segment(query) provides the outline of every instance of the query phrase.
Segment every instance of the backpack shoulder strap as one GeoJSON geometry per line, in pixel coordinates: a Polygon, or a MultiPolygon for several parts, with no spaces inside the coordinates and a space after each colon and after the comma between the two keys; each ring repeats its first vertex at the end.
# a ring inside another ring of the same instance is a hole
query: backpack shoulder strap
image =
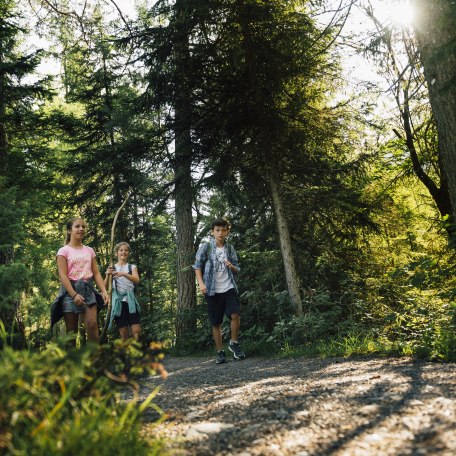
{"type": "MultiPolygon", "coordinates": [[[[129,263],[127,263],[128,269],[128,274],[131,275],[132,275],[132,271],[133,269],[131,264],[129,263]]],[[[133,283],[134,287],[134,290],[136,290],[136,287],[137,285],[133,283]]]]}
{"type": "Polygon", "coordinates": [[[227,242],[225,243],[226,249],[229,255],[232,255],[233,253],[233,248],[232,244],[231,244],[227,242]]]}
{"type": "Polygon", "coordinates": [[[204,263],[205,263],[210,260],[210,258],[212,251],[212,247],[211,242],[204,242],[206,243],[202,244],[204,248],[203,252],[204,258],[204,263]]]}

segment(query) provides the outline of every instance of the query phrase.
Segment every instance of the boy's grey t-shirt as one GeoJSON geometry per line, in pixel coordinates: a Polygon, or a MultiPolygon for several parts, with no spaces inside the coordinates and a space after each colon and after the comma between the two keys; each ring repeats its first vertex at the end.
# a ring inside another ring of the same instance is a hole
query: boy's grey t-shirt
{"type": "Polygon", "coordinates": [[[215,274],[215,293],[223,293],[234,287],[233,286],[228,273],[228,269],[225,263],[225,261],[227,258],[226,252],[224,247],[216,247],[216,261],[214,266],[215,274]]]}

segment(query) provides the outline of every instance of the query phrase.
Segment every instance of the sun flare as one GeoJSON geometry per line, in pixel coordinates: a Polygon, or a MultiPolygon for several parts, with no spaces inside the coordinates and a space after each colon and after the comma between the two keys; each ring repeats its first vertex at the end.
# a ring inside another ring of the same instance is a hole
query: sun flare
{"type": "Polygon", "coordinates": [[[392,22],[398,25],[408,26],[412,24],[415,17],[415,12],[413,6],[409,0],[386,0],[379,2],[378,9],[383,12],[381,13],[392,22]]]}

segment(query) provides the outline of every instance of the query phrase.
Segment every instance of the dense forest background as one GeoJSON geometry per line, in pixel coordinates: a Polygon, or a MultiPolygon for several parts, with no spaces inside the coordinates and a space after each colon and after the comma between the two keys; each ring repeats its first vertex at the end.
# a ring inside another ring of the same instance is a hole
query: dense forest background
{"type": "Polygon", "coordinates": [[[196,289],[192,263],[198,245],[208,239],[211,219],[225,215],[233,225],[229,240],[236,247],[242,270],[237,279],[242,305],[241,339],[246,353],[284,353],[339,354],[385,352],[448,360],[456,358],[454,221],[456,202],[455,133],[455,5],[449,1],[415,1],[416,23],[408,24],[380,17],[381,2],[351,1],[208,0],[138,1],[136,17],[131,20],[114,1],[0,0],[0,319],[4,323],[3,343],[19,347],[43,348],[51,340],[49,308],[59,286],[54,256],[64,241],[66,221],[76,215],[84,217],[90,229],[85,243],[95,248],[102,273],[108,264],[112,218],[128,194],[130,198],[117,223],[115,241],[129,241],[142,278],[137,292],[142,308],[143,338],[182,352],[204,351],[213,347],[203,299],[196,289]],[[347,56],[357,56],[359,64],[371,67],[377,76],[369,81],[354,80],[346,71],[347,56]],[[365,26],[361,32],[347,26],[356,14],[365,26]]]}

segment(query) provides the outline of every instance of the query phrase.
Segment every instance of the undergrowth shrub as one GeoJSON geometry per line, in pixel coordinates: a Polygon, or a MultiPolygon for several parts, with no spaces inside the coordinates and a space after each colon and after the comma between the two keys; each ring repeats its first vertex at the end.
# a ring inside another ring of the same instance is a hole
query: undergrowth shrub
{"type": "Polygon", "coordinates": [[[243,343],[246,349],[255,353],[276,353],[286,356],[304,355],[309,356],[343,356],[377,354],[389,354],[410,356],[437,361],[456,361],[456,304],[426,290],[410,287],[405,290],[404,284],[397,283],[389,277],[384,277],[382,281],[377,281],[378,291],[367,301],[360,299],[356,293],[348,294],[342,300],[332,301],[330,296],[323,292],[315,292],[311,303],[305,300],[305,313],[301,316],[290,315],[280,318],[269,331],[260,324],[254,324],[242,331],[243,343]]]}
{"type": "Polygon", "coordinates": [[[55,344],[49,345],[41,352],[17,351],[7,347],[3,350],[0,362],[0,391],[0,453],[15,455],[47,455],[54,454],[77,455],[81,454],[112,455],[148,455],[161,454],[162,442],[155,438],[146,439],[140,432],[142,417],[147,409],[152,407],[160,412],[152,402],[155,391],[142,404],[138,400],[138,394],[132,401],[122,401],[121,393],[128,387],[137,393],[138,388],[134,378],[138,375],[163,370],[159,361],[161,355],[151,346],[142,351],[137,343],[116,341],[112,346],[88,345],[82,348],[67,351],[55,344]]]}

